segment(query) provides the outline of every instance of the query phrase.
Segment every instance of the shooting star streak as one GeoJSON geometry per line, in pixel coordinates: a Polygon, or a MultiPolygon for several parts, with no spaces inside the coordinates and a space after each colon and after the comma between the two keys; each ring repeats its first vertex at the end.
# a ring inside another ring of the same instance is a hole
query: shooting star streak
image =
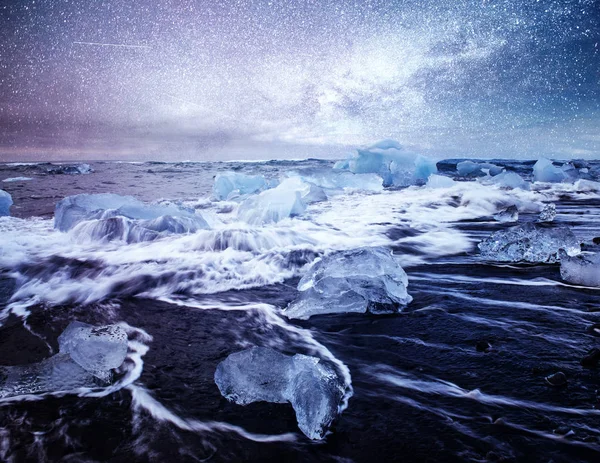
{"type": "Polygon", "coordinates": [[[138,45],[118,44],[106,43],[86,42],[76,41],[72,43],[75,44],[83,45],[100,46],[109,47],[130,48],[147,49],[151,49],[151,47],[150,46],[142,45],[138,45]]]}

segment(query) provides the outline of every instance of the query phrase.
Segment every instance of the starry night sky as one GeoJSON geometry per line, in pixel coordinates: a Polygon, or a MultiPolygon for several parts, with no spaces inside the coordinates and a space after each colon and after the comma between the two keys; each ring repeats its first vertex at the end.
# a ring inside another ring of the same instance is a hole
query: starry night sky
{"type": "Polygon", "coordinates": [[[534,158],[538,156],[600,158],[600,0],[535,1],[465,0],[416,1],[340,0],[145,0],[0,0],[0,160],[115,159],[197,160],[323,157],[340,157],[355,146],[393,137],[408,147],[439,158],[465,156],[534,158]]]}

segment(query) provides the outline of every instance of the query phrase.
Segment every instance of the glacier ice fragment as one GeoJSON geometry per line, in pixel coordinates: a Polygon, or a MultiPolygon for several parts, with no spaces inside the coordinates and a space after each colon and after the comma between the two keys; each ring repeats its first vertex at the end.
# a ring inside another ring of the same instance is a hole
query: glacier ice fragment
{"type": "Polygon", "coordinates": [[[233,172],[225,172],[216,175],[213,187],[213,195],[218,200],[224,200],[229,199],[234,195],[243,195],[255,193],[267,188],[268,186],[266,179],[261,175],[249,175],[233,172]]]}
{"type": "Polygon", "coordinates": [[[411,302],[413,298],[407,293],[408,277],[389,249],[379,247],[335,252],[315,262],[298,284],[299,296],[283,312],[289,318],[306,319],[314,315],[349,312],[364,313],[368,311],[374,313],[388,313],[400,311],[403,306],[411,302]]]}
{"type": "Polygon", "coordinates": [[[595,287],[600,287],[600,253],[584,254],[576,256],[570,256],[565,252],[561,250],[560,257],[560,271],[562,279],[573,284],[595,287]]]}
{"type": "Polygon", "coordinates": [[[489,183],[497,185],[502,188],[513,189],[518,188],[524,190],[529,190],[530,186],[528,182],[523,179],[520,175],[515,172],[508,171],[504,171],[494,176],[481,179],[485,183],[489,183]]]}
{"type": "Polygon", "coordinates": [[[10,208],[13,203],[12,198],[10,194],[3,190],[0,190],[0,216],[9,216],[10,214],[10,208]]]}
{"type": "Polygon", "coordinates": [[[556,208],[555,204],[551,203],[545,204],[540,213],[538,221],[541,222],[551,222],[555,219],[556,215],[556,208]]]}
{"type": "Polygon", "coordinates": [[[113,194],[82,194],[65,198],[56,204],[54,227],[64,232],[72,229],[73,235],[79,239],[90,238],[88,239],[122,240],[130,243],[135,242],[152,240],[167,234],[192,233],[200,229],[206,229],[210,228],[204,218],[192,210],[172,204],[146,204],[132,197],[113,194]]]}
{"type": "Polygon", "coordinates": [[[497,221],[506,223],[511,222],[517,222],[519,215],[517,207],[513,205],[501,211],[494,215],[494,219],[497,221]]]}
{"type": "Polygon", "coordinates": [[[426,181],[430,174],[437,173],[437,167],[435,162],[425,157],[404,150],[400,144],[393,140],[383,140],[369,147],[358,149],[356,154],[349,158],[345,163],[340,161],[334,166],[338,169],[345,168],[356,174],[375,173],[383,179],[383,186],[406,186],[416,183],[426,181]]]}
{"type": "Polygon", "coordinates": [[[264,191],[257,195],[247,198],[240,206],[238,210],[238,218],[252,225],[259,225],[277,222],[289,217],[294,217],[303,214],[310,202],[326,199],[326,195],[320,193],[317,186],[308,184],[304,182],[298,177],[292,177],[284,180],[275,188],[264,191]]]}
{"type": "Polygon", "coordinates": [[[429,188],[450,188],[456,185],[457,182],[450,178],[442,175],[432,174],[429,178],[426,185],[429,188]]]}
{"type": "Polygon", "coordinates": [[[322,439],[327,431],[331,423],[339,414],[346,387],[336,372],[317,358],[299,354],[288,356],[267,347],[253,347],[230,355],[218,365],[214,377],[216,383],[222,395],[228,400],[243,405],[259,401],[278,403],[291,403],[296,415],[298,426],[305,435],[312,439],[322,439]]]}
{"type": "Polygon", "coordinates": [[[566,173],[561,168],[556,166],[549,160],[545,158],[541,157],[533,166],[533,177],[535,182],[540,182],[559,183],[564,181],[568,177],[566,173]]]}
{"type": "Polygon", "coordinates": [[[116,325],[109,325],[97,327],[76,321],[70,324],[58,338],[59,348],[59,353],[49,358],[35,364],[12,366],[0,366],[0,398],[47,392],[65,392],[84,387],[96,387],[109,383],[112,379],[112,370],[121,366],[127,356],[128,342],[127,333],[120,327],[116,325]]]}
{"type": "Polygon", "coordinates": [[[105,372],[119,367],[123,362],[127,354],[127,333],[117,325],[107,325],[97,327],[76,321],[70,323],[63,333],[58,338],[60,353],[69,354],[74,361],[87,371],[97,376],[104,376],[105,372]]]}
{"type": "Polygon", "coordinates": [[[517,226],[495,232],[489,237],[477,244],[482,256],[496,261],[513,262],[525,261],[530,262],[556,262],[560,259],[558,250],[563,249],[570,255],[578,254],[580,250],[580,242],[568,227],[549,228],[531,223],[526,223],[517,226]]]}

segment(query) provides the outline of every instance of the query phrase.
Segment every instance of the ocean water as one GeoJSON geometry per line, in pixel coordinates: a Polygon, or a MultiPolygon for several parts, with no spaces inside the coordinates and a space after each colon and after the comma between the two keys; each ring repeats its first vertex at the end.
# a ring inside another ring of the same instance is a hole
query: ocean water
{"type": "MultiPolygon", "coordinates": [[[[597,369],[581,367],[581,359],[600,342],[592,326],[600,321],[597,289],[562,282],[558,264],[499,264],[480,257],[476,244],[493,232],[511,225],[493,220],[493,214],[516,204],[521,222],[535,221],[543,204],[554,203],[558,212],[553,226],[568,225],[583,243],[600,235],[600,192],[578,190],[573,184],[535,184],[530,191],[504,190],[472,179],[456,178],[456,159],[438,163],[440,173],[459,180],[455,187],[442,189],[414,186],[372,194],[353,192],[310,205],[303,215],[266,226],[251,226],[236,220],[237,202],[210,199],[214,175],[234,171],[276,179],[300,168],[332,169],[331,161],[310,160],[255,163],[140,163],[90,162],[92,174],[51,174],[46,164],[0,164],[0,187],[13,196],[12,218],[0,218],[0,365],[22,365],[46,359],[58,352],[58,336],[73,319],[96,325],[119,323],[129,334],[129,353],[111,385],[0,398],[0,461],[154,461],[463,461],[597,461],[600,457],[600,377],[597,369]],[[322,358],[351,386],[347,406],[323,440],[311,441],[300,432],[291,405],[260,403],[241,406],[225,401],[213,380],[216,367],[227,355],[251,346],[268,346],[287,354],[302,353],[322,358]],[[296,284],[314,258],[334,250],[352,249],[364,246],[388,246],[408,273],[411,302],[399,315],[345,314],[317,316],[305,321],[288,320],[280,311],[297,296],[296,284]],[[212,229],[141,243],[84,241],[53,229],[54,206],[63,197],[86,192],[132,195],[144,201],[172,200],[194,209],[206,219],[212,229]],[[551,388],[543,378],[560,370],[567,376],[567,387],[551,388]]],[[[532,162],[494,161],[531,180],[532,162]]],[[[599,165],[591,161],[590,173],[599,165]]]]}

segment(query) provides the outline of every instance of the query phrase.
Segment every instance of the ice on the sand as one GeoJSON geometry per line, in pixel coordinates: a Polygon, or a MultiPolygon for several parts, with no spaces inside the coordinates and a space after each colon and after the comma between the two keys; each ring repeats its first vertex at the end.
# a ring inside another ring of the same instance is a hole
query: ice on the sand
{"type": "Polygon", "coordinates": [[[292,177],[284,180],[276,187],[272,189],[264,191],[257,195],[247,198],[240,206],[238,210],[238,218],[252,225],[260,225],[270,223],[278,222],[286,218],[298,216],[304,213],[309,203],[326,200],[327,196],[320,187],[303,182],[301,178],[297,177],[292,177]]]}
{"type": "Polygon", "coordinates": [[[225,172],[216,175],[213,187],[213,195],[218,200],[225,200],[237,195],[243,195],[255,193],[267,188],[268,185],[266,179],[261,175],[249,175],[233,172],[225,172]]]}
{"type": "Polygon", "coordinates": [[[501,211],[494,215],[494,218],[496,221],[508,223],[509,222],[517,222],[519,215],[517,207],[513,205],[501,211]]]}
{"type": "Polygon", "coordinates": [[[580,252],[580,242],[568,227],[548,228],[532,223],[527,223],[517,226],[495,232],[489,237],[478,244],[482,256],[496,261],[513,262],[523,261],[528,262],[556,262],[560,259],[558,250],[563,249],[571,256],[580,252]]]}
{"type": "Polygon", "coordinates": [[[560,259],[560,271],[562,279],[573,284],[596,287],[600,287],[600,253],[588,253],[575,256],[570,256],[565,252],[561,250],[560,259]]]}
{"type": "Polygon", "coordinates": [[[317,358],[299,354],[288,356],[267,347],[253,347],[230,355],[218,365],[214,377],[216,383],[222,395],[228,400],[243,405],[259,401],[275,403],[291,403],[296,415],[298,426],[305,435],[312,439],[323,439],[331,423],[338,415],[346,387],[335,371],[317,358]]]}
{"type": "Polygon", "coordinates": [[[105,373],[120,366],[123,362],[127,354],[127,333],[117,325],[108,325],[97,327],[79,322],[73,321],[58,338],[60,353],[69,354],[74,361],[87,371],[102,378],[105,373]]]}
{"type": "Polygon", "coordinates": [[[306,319],[314,315],[350,312],[363,313],[368,311],[374,313],[387,313],[400,311],[403,306],[411,302],[413,298],[407,293],[408,280],[407,275],[389,249],[378,247],[335,252],[316,261],[308,270],[298,284],[299,296],[283,312],[289,318],[306,319]]]}
{"type": "Polygon", "coordinates": [[[544,206],[540,213],[538,221],[541,222],[551,222],[555,219],[556,215],[556,208],[555,204],[551,203],[549,203],[545,205],[544,206]]]}
{"type": "Polygon", "coordinates": [[[555,166],[551,161],[545,158],[541,157],[533,166],[533,177],[535,182],[540,182],[559,183],[563,181],[568,178],[567,174],[564,170],[559,167],[555,166]]]}
{"type": "Polygon", "coordinates": [[[369,147],[357,150],[357,153],[346,161],[336,163],[335,167],[339,169],[347,169],[356,174],[374,173],[382,177],[384,186],[407,186],[422,181],[426,181],[430,175],[437,172],[437,167],[435,162],[423,156],[406,151],[399,143],[393,140],[383,140],[369,147]]]}
{"type": "Polygon", "coordinates": [[[0,399],[17,396],[50,392],[65,392],[84,387],[96,387],[101,384],[95,376],[81,367],[67,354],[58,354],[38,363],[19,366],[0,366],[0,399]]]}
{"type": "Polygon", "coordinates": [[[10,194],[3,190],[0,190],[0,216],[9,216],[10,214],[10,208],[13,203],[12,198],[10,194]]]}
{"type": "Polygon", "coordinates": [[[457,182],[450,178],[442,175],[432,174],[429,178],[426,185],[429,188],[450,188],[456,185],[457,182]]]}
{"type": "Polygon", "coordinates": [[[117,325],[109,325],[97,327],[79,322],[72,322],[60,336],[58,340],[60,349],[59,353],[38,363],[26,365],[0,367],[0,398],[47,392],[65,392],[84,387],[95,387],[108,383],[112,378],[112,370],[119,367],[124,362],[127,352],[127,333],[117,325]]]}

